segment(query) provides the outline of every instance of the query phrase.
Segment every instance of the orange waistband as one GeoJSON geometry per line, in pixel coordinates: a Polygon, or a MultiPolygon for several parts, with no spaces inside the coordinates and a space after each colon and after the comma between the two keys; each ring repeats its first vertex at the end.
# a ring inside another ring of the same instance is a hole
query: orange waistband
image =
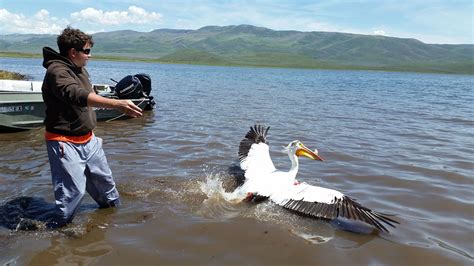
{"type": "Polygon", "coordinates": [[[86,143],[91,140],[93,135],[92,131],[85,135],[79,136],[69,136],[53,133],[46,131],[45,132],[45,139],[48,140],[58,141],[69,142],[77,144],[82,144],[86,143]]]}

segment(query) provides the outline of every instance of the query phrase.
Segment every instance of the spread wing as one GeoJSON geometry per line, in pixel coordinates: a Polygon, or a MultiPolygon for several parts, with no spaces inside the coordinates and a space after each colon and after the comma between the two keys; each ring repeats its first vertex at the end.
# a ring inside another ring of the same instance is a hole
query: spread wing
{"type": "Polygon", "coordinates": [[[304,183],[300,183],[289,188],[285,191],[273,194],[270,198],[271,200],[287,209],[294,211],[298,213],[314,217],[328,219],[332,220],[341,217],[353,220],[358,220],[371,225],[381,231],[389,232],[385,225],[395,227],[398,222],[388,217],[392,215],[379,213],[372,210],[361,205],[355,200],[335,190],[314,186],[304,183]]]}
{"type": "Polygon", "coordinates": [[[265,127],[265,126],[257,124],[250,128],[250,129],[243,140],[240,142],[239,149],[239,153],[240,167],[245,171],[245,175],[246,179],[250,179],[263,173],[269,173],[275,171],[276,169],[272,161],[270,156],[268,143],[266,137],[269,127],[265,127]]]}

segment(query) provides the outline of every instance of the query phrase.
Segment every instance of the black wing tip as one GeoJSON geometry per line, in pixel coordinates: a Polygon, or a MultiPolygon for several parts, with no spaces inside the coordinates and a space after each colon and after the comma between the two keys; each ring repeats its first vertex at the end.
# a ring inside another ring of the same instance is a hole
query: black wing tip
{"type": "Polygon", "coordinates": [[[356,220],[360,220],[369,224],[373,226],[379,230],[387,233],[391,233],[384,225],[384,224],[389,226],[393,228],[396,228],[395,224],[400,224],[400,222],[388,217],[390,216],[394,216],[396,215],[382,213],[374,211],[368,208],[363,206],[354,199],[347,196],[344,196],[342,200],[342,204],[353,210],[351,211],[346,211],[342,216],[346,218],[356,220]]]}
{"type": "Polygon", "coordinates": [[[250,129],[245,136],[245,139],[247,139],[257,144],[261,142],[269,144],[268,143],[266,139],[266,136],[270,127],[263,124],[258,124],[258,123],[253,126],[250,127],[250,129]]]}
{"type": "Polygon", "coordinates": [[[266,137],[268,132],[269,128],[270,129],[269,125],[268,127],[263,124],[256,123],[255,125],[250,127],[250,130],[246,133],[245,137],[241,141],[239,147],[239,153],[238,151],[239,159],[240,161],[244,160],[247,156],[250,149],[253,144],[264,143],[268,144],[266,137]]]}
{"type": "Polygon", "coordinates": [[[379,213],[372,210],[361,205],[356,201],[346,196],[341,199],[335,199],[334,203],[329,204],[325,203],[309,202],[302,200],[291,200],[284,205],[283,207],[290,210],[305,216],[308,216],[321,219],[330,220],[340,217],[345,218],[350,220],[361,221],[374,227],[380,231],[391,233],[386,227],[386,225],[396,228],[395,224],[401,224],[388,216],[394,216],[394,215],[379,213]]]}

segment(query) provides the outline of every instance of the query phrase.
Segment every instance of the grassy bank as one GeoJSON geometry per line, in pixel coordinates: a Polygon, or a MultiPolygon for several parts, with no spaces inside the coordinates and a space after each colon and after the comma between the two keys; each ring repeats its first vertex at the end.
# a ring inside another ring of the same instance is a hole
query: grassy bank
{"type": "Polygon", "coordinates": [[[27,76],[19,73],[11,72],[3,70],[0,70],[0,79],[9,80],[26,80],[27,78],[27,76]]]}
{"type": "Polygon", "coordinates": [[[42,56],[41,54],[27,53],[9,52],[4,52],[0,51],[0,57],[15,58],[41,58],[42,56]]]}
{"type": "MultiPolygon", "coordinates": [[[[420,64],[381,66],[344,65],[313,60],[300,56],[268,53],[247,55],[233,58],[223,58],[203,52],[194,50],[185,50],[182,52],[168,55],[161,58],[153,58],[114,56],[93,54],[92,59],[97,60],[134,62],[148,62],[153,63],[176,64],[208,65],[213,66],[226,66],[259,67],[291,68],[312,69],[347,70],[368,70],[394,72],[411,72],[430,73],[453,74],[461,74],[474,75],[474,69],[472,64],[420,64]]],[[[21,58],[42,58],[41,54],[11,52],[0,52],[0,57],[21,58]]],[[[14,73],[21,76],[25,79],[24,75],[14,73]]]]}

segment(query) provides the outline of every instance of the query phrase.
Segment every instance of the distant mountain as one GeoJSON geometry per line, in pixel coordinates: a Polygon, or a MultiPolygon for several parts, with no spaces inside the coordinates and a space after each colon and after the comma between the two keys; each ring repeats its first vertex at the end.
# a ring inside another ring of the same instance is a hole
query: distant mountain
{"type": "MultiPolygon", "coordinates": [[[[93,35],[95,43],[93,55],[104,56],[153,59],[164,62],[205,64],[263,66],[314,68],[358,69],[392,70],[474,74],[474,45],[463,45],[429,44],[413,39],[331,32],[278,31],[249,25],[239,25],[237,26],[207,26],[197,30],[158,29],[151,32],[139,32],[128,30],[98,33],[93,35]]],[[[16,35],[0,35],[0,52],[14,52],[41,53],[42,46],[50,46],[56,49],[55,35],[16,35]]]]}

